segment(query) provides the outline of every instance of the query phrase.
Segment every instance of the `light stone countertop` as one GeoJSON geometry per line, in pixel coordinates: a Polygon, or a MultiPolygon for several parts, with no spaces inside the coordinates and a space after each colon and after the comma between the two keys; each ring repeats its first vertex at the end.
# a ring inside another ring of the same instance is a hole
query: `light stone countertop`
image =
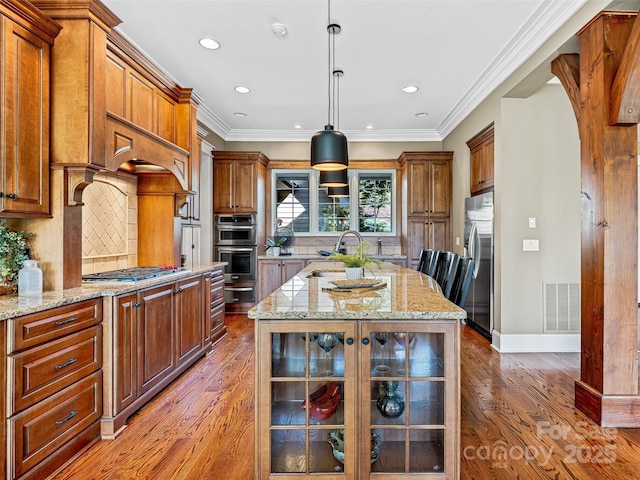
{"type": "MultiPolygon", "coordinates": [[[[278,259],[286,260],[289,259],[294,260],[298,259],[303,260],[308,260],[327,261],[331,262],[332,260],[328,259],[328,256],[324,256],[317,254],[294,254],[288,255],[274,256],[270,254],[266,254],[264,255],[259,255],[257,260],[278,259]]],[[[408,256],[404,255],[370,255],[370,257],[376,259],[384,261],[385,260],[406,260],[408,256]]]]}
{"type": "Polygon", "coordinates": [[[248,312],[248,317],[256,319],[314,319],[367,319],[396,320],[462,319],[466,318],[466,312],[445,298],[438,284],[431,278],[415,270],[384,262],[381,270],[374,270],[373,274],[365,270],[365,277],[374,277],[387,282],[386,288],[360,293],[338,293],[322,291],[323,287],[334,287],[330,281],[337,278],[310,276],[313,271],[335,271],[342,268],[327,262],[313,262],[248,312]]]}
{"type": "Polygon", "coordinates": [[[214,270],[225,266],[226,262],[216,262],[206,265],[200,265],[191,269],[187,269],[174,273],[154,278],[136,281],[113,281],[83,282],[81,287],[67,289],[59,291],[44,291],[41,297],[20,297],[16,294],[0,296],[0,321],[2,321],[24,315],[38,312],[87,300],[108,296],[114,296],[132,292],[140,289],[158,285],[214,270]]]}

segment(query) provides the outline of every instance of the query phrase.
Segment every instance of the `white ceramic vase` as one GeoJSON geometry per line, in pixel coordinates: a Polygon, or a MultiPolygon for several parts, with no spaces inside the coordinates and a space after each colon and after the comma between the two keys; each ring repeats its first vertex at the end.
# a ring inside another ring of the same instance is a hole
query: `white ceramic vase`
{"type": "Polygon", "coordinates": [[[349,267],[345,269],[346,271],[346,278],[350,280],[356,280],[360,279],[364,277],[364,268],[362,267],[349,267]]]}
{"type": "Polygon", "coordinates": [[[273,257],[274,256],[280,256],[281,247],[277,247],[273,246],[275,247],[271,247],[273,257]]]}

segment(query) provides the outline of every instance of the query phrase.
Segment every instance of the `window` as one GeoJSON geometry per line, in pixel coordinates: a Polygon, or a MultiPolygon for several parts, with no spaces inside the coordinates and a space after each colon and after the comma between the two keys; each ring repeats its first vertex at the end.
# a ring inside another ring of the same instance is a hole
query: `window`
{"type": "Polygon", "coordinates": [[[392,232],[392,177],[387,174],[360,174],[358,177],[358,228],[359,232],[363,233],[368,232],[392,232]]]}
{"type": "Polygon", "coordinates": [[[395,170],[349,170],[349,178],[351,195],[347,198],[332,198],[327,195],[327,187],[319,187],[319,175],[316,170],[272,170],[274,202],[272,211],[276,213],[270,224],[275,225],[277,219],[282,220],[283,226],[289,226],[296,234],[319,235],[329,235],[351,229],[356,230],[365,235],[370,233],[375,235],[394,234],[393,209],[395,202],[395,170]]]}

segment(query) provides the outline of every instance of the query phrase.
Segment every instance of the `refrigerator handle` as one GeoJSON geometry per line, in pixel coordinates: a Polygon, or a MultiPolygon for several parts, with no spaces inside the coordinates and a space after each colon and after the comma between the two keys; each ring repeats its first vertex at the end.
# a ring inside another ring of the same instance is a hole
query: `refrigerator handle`
{"type": "Polygon", "coordinates": [[[475,266],[474,264],[473,278],[476,278],[477,276],[480,265],[480,259],[482,255],[480,239],[476,222],[474,222],[472,228],[472,237],[473,239],[472,246],[473,244],[472,251],[473,252],[471,256],[474,260],[475,266]],[[475,250],[477,246],[477,251],[475,250]]]}
{"type": "Polygon", "coordinates": [[[477,229],[477,225],[476,222],[472,222],[469,234],[468,247],[468,256],[472,258],[475,258],[474,252],[475,250],[474,246],[475,244],[475,234],[477,229]]]}

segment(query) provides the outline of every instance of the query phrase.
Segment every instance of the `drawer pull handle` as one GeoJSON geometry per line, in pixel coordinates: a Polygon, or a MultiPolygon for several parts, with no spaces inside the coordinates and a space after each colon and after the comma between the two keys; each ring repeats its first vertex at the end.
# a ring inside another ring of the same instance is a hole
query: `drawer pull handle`
{"type": "Polygon", "coordinates": [[[77,361],[77,359],[75,358],[71,358],[65,363],[60,365],[56,365],[55,368],[56,369],[61,369],[71,365],[77,361]]]}
{"type": "Polygon", "coordinates": [[[76,416],[77,412],[75,411],[71,411],[69,415],[65,418],[64,419],[55,421],[56,426],[57,425],[61,425],[67,422],[76,416]]]}
{"type": "Polygon", "coordinates": [[[55,325],[61,326],[59,325],[63,325],[76,321],[77,319],[78,318],[74,316],[67,319],[68,320],[61,321],[57,321],[56,320],[55,325]]]}

